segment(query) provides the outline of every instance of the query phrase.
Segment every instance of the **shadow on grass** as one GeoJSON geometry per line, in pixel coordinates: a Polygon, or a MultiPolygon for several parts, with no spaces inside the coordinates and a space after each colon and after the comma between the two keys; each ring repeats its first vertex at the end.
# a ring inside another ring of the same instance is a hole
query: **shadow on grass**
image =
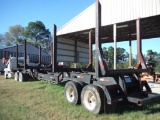
{"type": "Polygon", "coordinates": [[[127,103],[121,103],[117,104],[117,106],[116,111],[115,111],[112,113],[118,114],[122,114],[128,112],[143,112],[145,114],[149,114],[160,113],[160,101],[156,101],[158,100],[154,101],[153,102],[146,105],[140,106],[135,105],[137,104],[127,103]]]}

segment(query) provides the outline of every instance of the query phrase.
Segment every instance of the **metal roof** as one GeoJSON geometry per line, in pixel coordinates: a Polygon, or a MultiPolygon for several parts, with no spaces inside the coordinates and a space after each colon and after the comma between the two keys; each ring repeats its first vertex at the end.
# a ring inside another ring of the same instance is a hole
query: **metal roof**
{"type": "MultiPolygon", "coordinates": [[[[117,23],[116,24],[120,27],[117,27],[117,40],[120,41],[124,40],[122,41],[128,40],[129,36],[129,28],[131,32],[131,38],[132,40],[136,39],[136,28],[135,24],[136,24],[135,20],[139,18],[141,18],[142,39],[149,38],[160,37],[160,0],[100,0],[102,7],[102,42],[109,42],[113,41],[113,24],[117,23]],[[124,26],[126,27],[121,27],[124,26]]],[[[78,40],[83,40],[87,42],[88,40],[88,33],[91,29],[93,31],[93,35],[94,37],[95,19],[96,21],[95,14],[95,3],[89,7],[70,21],[57,31],[57,35],[60,36],[67,38],[78,40]]]]}

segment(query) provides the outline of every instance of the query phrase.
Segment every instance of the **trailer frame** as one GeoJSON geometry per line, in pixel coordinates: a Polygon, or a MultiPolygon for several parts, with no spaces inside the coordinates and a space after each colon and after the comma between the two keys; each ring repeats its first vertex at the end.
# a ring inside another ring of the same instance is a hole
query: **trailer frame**
{"type": "MultiPolygon", "coordinates": [[[[160,95],[158,94],[152,93],[151,89],[146,81],[140,81],[140,73],[148,71],[141,51],[141,47],[140,18],[136,19],[137,37],[137,64],[135,69],[108,70],[107,64],[104,57],[101,46],[101,5],[99,1],[100,0],[96,0],[96,22],[95,35],[96,33],[95,42],[96,46],[95,65],[95,72],[93,69],[92,62],[92,45],[91,30],[89,33],[89,65],[85,68],[66,68],[63,66],[58,66],[57,61],[57,38],[56,34],[57,28],[55,24],[53,27],[53,40],[52,44],[53,46],[51,52],[51,64],[48,66],[41,66],[41,62],[39,62],[39,66],[35,67],[27,66],[25,61],[24,67],[22,71],[17,71],[19,75],[19,79],[21,82],[26,81],[30,78],[35,78],[39,80],[44,80],[53,83],[58,84],[66,81],[65,89],[64,93],[67,101],[70,103],[75,105],[81,103],[84,107],[86,109],[91,112],[96,114],[104,112],[106,113],[110,113],[112,109],[115,109],[116,104],[120,102],[129,102],[134,103],[140,106],[149,102],[155,99],[160,99],[160,95]],[[143,90],[143,87],[145,87],[146,91],[143,90]]],[[[26,47],[24,47],[25,55],[26,60],[26,47]]],[[[39,60],[40,61],[41,56],[40,52],[39,60]]]]}

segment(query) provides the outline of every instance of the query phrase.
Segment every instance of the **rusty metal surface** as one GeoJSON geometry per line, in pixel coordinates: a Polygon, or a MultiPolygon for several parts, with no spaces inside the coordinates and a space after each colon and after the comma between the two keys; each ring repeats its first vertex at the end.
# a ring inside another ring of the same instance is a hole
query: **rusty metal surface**
{"type": "Polygon", "coordinates": [[[142,48],[141,33],[141,19],[140,18],[136,20],[136,25],[137,39],[137,63],[135,67],[137,69],[147,69],[146,64],[143,57],[142,52],[142,48]]]}

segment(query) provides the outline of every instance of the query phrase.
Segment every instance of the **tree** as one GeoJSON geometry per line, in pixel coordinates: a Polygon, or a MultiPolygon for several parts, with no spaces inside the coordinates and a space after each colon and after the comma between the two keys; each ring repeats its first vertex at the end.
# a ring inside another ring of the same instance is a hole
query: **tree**
{"type": "MultiPolygon", "coordinates": [[[[127,63],[128,58],[128,54],[124,48],[117,48],[117,62],[116,60],[117,64],[117,67],[120,68],[128,68],[128,61],[127,63]]],[[[114,48],[111,46],[107,48],[105,47],[104,46],[102,50],[104,55],[104,56],[107,62],[108,67],[109,69],[113,69],[114,61],[114,48]]],[[[93,52],[93,56],[95,59],[95,49],[93,52]]]]}
{"type": "Polygon", "coordinates": [[[47,30],[45,26],[41,21],[35,21],[37,22],[32,22],[28,23],[28,26],[26,28],[25,35],[28,41],[32,42],[35,46],[43,46],[41,47],[47,50],[49,49],[48,46],[50,45],[51,39],[51,34],[48,28],[47,30]]]}
{"type": "Polygon", "coordinates": [[[109,48],[108,46],[108,55],[106,60],[108,63],[108,65],[109,69],[113,69],[114,61],[114,49],[111,45],[109,48]]]}
{"type": "Polygon", "coordinates": [[[4,35],[0,34],[0,41],[1,43],[4,39],[4,35]]]}
{"type": "Polygon", "coordinates": [[[20,25],[15,25],[17,26],[13,26],[9,28],[9,32],[6,32],[5,35],[6,45],[11,45],[17,43],[23,43],[24,39],[25,39],[24,34],[24,32],[25,28],[20,25]]]}
{"type": "Polygon", "coordinates": [[[156,58],[156,62],[155,71],[159,73],[160,73],[160,53],[158,53],[156,58]]]}
{"type": "Polygon", "coordinates": [[[147,55],[148,59],[151,59],[149,60],[154,61],[155,60],[158,53],[157,52],[153,52],[150,48],[148,51],[147,49],[147,55]]]}
{"type": "Polygon", "coordinates": [[[3,34],[0,34],[0,46],[5,46],[5,39],[3,34]]]}

